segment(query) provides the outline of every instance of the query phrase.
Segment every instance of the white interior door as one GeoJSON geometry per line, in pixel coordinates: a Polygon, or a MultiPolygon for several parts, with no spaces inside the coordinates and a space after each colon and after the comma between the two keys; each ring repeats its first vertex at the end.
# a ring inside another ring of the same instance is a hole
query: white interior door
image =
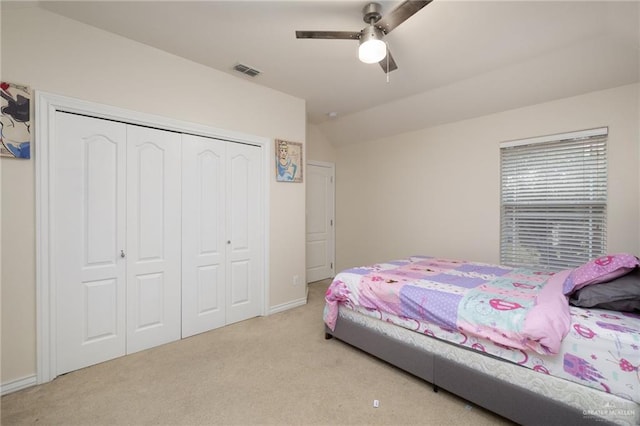
{"type": "Polygon", "coordinates": [[[56,136],[50,148],[53,157],[52,184],[52,246],[56,304],[56,374],[61,374],[124,355],[126,350],[125,315],[126,298],[125,283],[126,263],[119,253],[125,246],[125,200],[126,128],[124,124],[61,112],[56,112],[56,136]]]}
{"type": "Polygon", "coordinates": [[[183,252],[182,257],[182,338],[225,325],[226,303],[226,278],[225,269],[227,245],[225,235],[226,157],[226,143],[219,140],[183,134],[182,141],[183,168],[182,195],[183,208],[182,225],[183,252]]]}
{"type": "Polygon", "coordinates": [[[125,251],[127,260],[127,353],[131,353],[179,339],[181,334],[181,142],[181,134],[138,126],[127,125],[127,246],[125,251]]]}
{"type": "Polygon", "coordinates": [[[261,147],[237,143],[227,143],[227,150],[227,278],[227,324],[262,315],[264,278],[263,273],[264,208],[261,195],[262,163],[261,147]]]}
{"type": "Polygon", "coordinates": [[[306,211],[306,270],[307,282],[313,282],[335,276],[333,267],[335,247],[334,238],[334,165],[328,163],[310,162],[307,166],[306,211]]]}

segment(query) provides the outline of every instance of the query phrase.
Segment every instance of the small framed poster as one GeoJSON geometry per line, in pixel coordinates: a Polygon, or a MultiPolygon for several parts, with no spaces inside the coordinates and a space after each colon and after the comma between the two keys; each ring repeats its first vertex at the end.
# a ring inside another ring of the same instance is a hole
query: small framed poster
{"type": "Polygon", "coordinates": [[[279,182],[303,182],[303,149],[301,143],[285,141],[276,139],[275,143],[276,159],[276,180],[279,182]]]}
{"type": "Polygon", "coordinates": [[[0,82],[0,156],[5,157],[26,159],[30,159],[30,91],[28,86],[5,82],[0,82]]]}

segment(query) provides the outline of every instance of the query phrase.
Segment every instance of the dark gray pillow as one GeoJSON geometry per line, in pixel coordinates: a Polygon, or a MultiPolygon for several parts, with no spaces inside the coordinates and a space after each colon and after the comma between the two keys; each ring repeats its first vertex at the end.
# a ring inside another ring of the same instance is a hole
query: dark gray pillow
{"type": "Polygon", "coordinates": [[[591,285],[580,289],[573,293],[569,301],[572,305],[581,307],[606,309],[627,312],[640,311],[640,268],[637,267],[629,273],[605,283],[591,285]]]}

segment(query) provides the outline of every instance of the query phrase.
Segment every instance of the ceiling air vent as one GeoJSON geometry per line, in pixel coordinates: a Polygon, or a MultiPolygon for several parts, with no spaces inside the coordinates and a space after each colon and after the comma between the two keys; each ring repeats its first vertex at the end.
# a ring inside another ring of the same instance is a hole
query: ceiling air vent
{"type": "Polygon", "coordinates": [[[234,71],[235,70],[246,75],[253,77],[257,76],[261,73],[260,71],[256,69],[243,64],[238,64],[233,67],[234,71]]]}

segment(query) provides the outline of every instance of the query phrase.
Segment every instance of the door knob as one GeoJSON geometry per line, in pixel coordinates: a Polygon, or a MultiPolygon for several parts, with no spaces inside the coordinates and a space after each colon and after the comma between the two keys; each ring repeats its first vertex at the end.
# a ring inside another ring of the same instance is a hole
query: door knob
{"type": "Polygon", "coordinates": [[[121,258],[124,258],[125,256],[125,254],[123,250],[122,249],[120,254],[121,258]]]}

